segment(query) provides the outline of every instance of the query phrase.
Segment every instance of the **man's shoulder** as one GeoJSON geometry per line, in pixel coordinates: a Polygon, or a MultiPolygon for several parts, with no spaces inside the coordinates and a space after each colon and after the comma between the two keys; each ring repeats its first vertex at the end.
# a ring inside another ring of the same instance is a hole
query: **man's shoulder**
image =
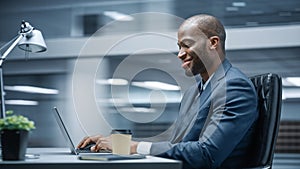
{"type": "Polygon", "coordinates": [[[248,79],[248,77],[238,68],[231,64],[231,62],[227,59],[225,59],[219,67],[214,74],[213,81],[218,80],[216,81],[221,81],[225,82],[234,79],[248,79]]]}
{"type": "Polygon", "coordinates": [[[227,73],[226,76],[226,82],[227,84],[231,84],[240,85],[244,87],[248,87],[252,89],[255,94],[255,88],[249,77],[245,74],[239,69],[235,67],[231,67],[227,73]]]}
{"type": "Polygon", "coordinates": [[[232,66],[228,71],[225,76],[226,76],[227,79],[244,79],[250,82],[249,77],[239,69],[235,67],[232,66]]]}

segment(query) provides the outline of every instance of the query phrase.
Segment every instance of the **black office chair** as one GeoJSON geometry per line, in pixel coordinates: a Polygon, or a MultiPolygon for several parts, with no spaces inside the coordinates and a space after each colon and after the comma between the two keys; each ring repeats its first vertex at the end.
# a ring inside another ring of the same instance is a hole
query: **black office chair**
{"type": "Polygon", "coordinates": [[[276,142],[277,137],[279,128],[281,111],[282,91],[282,86],[281,77],[275,74],[269,73],[251,77],[250,78],[254,85],[256,89],[258,95],[259,103],[259,115],[256,128],[254,141],[249,154],[250,159],[248,165],[247,169],[271,169],[276,142]]]}

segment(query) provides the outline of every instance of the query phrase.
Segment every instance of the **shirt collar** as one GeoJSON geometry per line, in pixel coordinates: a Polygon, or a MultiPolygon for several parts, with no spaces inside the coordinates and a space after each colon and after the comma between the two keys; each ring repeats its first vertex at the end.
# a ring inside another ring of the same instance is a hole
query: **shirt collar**
{"type": "Polygon", "coordinates": [[[214,72],[204,84],[203,80],[201,80],[201,84],[203,87],[202,88],[204,91],[211,80],[215,73],[214,72]]]}

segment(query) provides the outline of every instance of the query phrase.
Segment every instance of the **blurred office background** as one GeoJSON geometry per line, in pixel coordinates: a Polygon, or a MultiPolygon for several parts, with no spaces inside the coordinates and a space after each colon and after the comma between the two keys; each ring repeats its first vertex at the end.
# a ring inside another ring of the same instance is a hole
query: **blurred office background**
{"type": "Polygon", "coordinates": [[[273,1],[263,0],[239,0],[216,1],[206,0],[200,1],[188,0],[184,1],[174,0],[83,0],[45,1],[31,0],[25,1],[10,0],[0,2],[0,42],[1,46],[17,35],[22,20],[28,21],[35,27],[42,31],[48,47],[47,53],[32,54],[28,55],[16,48],[8,57],[3,66],[6,104],[6,109],[12,109],[16,113],[25,115],[35,121],[37,128],[30,134],[30,147],[46,146],[66,146],[64,139],[53,116],[52,107],[57,106],[61,112],[76,144],[84,135],[100,133],[109,134],[108,128],[129,128],[133,130],[135,138],[148,138],[159,134],[167,130],[176,118],[181,97],[184,90],[194,82],[185,76],[179,61],[176,57],[177,48],[176,39],[176,31],[182,20],[192,15],[200,13],[208,13],[216,16],[224,23],[227,33],[227,56],[231,62],[242,70],[249,76],[269,72],[276,73],[283,77],[283,100],[280,130],[276,147],[275,166],[285,168],[289,166],[289,161],[280,161],[285,158],[291,158],[290,167],[300,167],[299,156],[294,154],[300,153],[300,54],[300,0],[273,1]],[[156,39],[157,34],[147,37],[141,42],[134,39],[123,46],[119,45],[117,49],[111,50],[109,44],[130,34],[153,32],[169,35],[161,40],[156,39]],[[98,44],[90,50],[84,51],[85,45],[89,44],[89,38],[95,33],[98,44]],[[127,66],[120,70],[124,74],[136,73],[129,79],[115,74],[117,70],[125,61],[127,66]],[[154,47],[159,46],[159,50],[151,49],[143,50],[141,43],[154,47]],[[99,28],[103,28],[100,32],[96,33],[99,28]],[[137,53],[132,49],[140,49],[137,53]],[[88,95],[92,91],[96,95],[88,95]],[[92,79],[93,84],[88,83],[92,79]],[[130,55],[131,59],[126,60],[130,55]]]}

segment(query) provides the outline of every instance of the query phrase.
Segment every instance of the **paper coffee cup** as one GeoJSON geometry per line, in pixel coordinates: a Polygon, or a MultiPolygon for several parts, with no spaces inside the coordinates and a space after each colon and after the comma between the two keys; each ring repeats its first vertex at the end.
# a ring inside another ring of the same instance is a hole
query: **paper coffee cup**
{"type": "Polygon", "coordinates": [[[111,134],[112,140],[112,153],[114,154],[125,155],[129,155],[130,153],[130,149],[132,134],[130,130],[125,130],[115,129],[117,130],[112,130],[111,134]]]}

